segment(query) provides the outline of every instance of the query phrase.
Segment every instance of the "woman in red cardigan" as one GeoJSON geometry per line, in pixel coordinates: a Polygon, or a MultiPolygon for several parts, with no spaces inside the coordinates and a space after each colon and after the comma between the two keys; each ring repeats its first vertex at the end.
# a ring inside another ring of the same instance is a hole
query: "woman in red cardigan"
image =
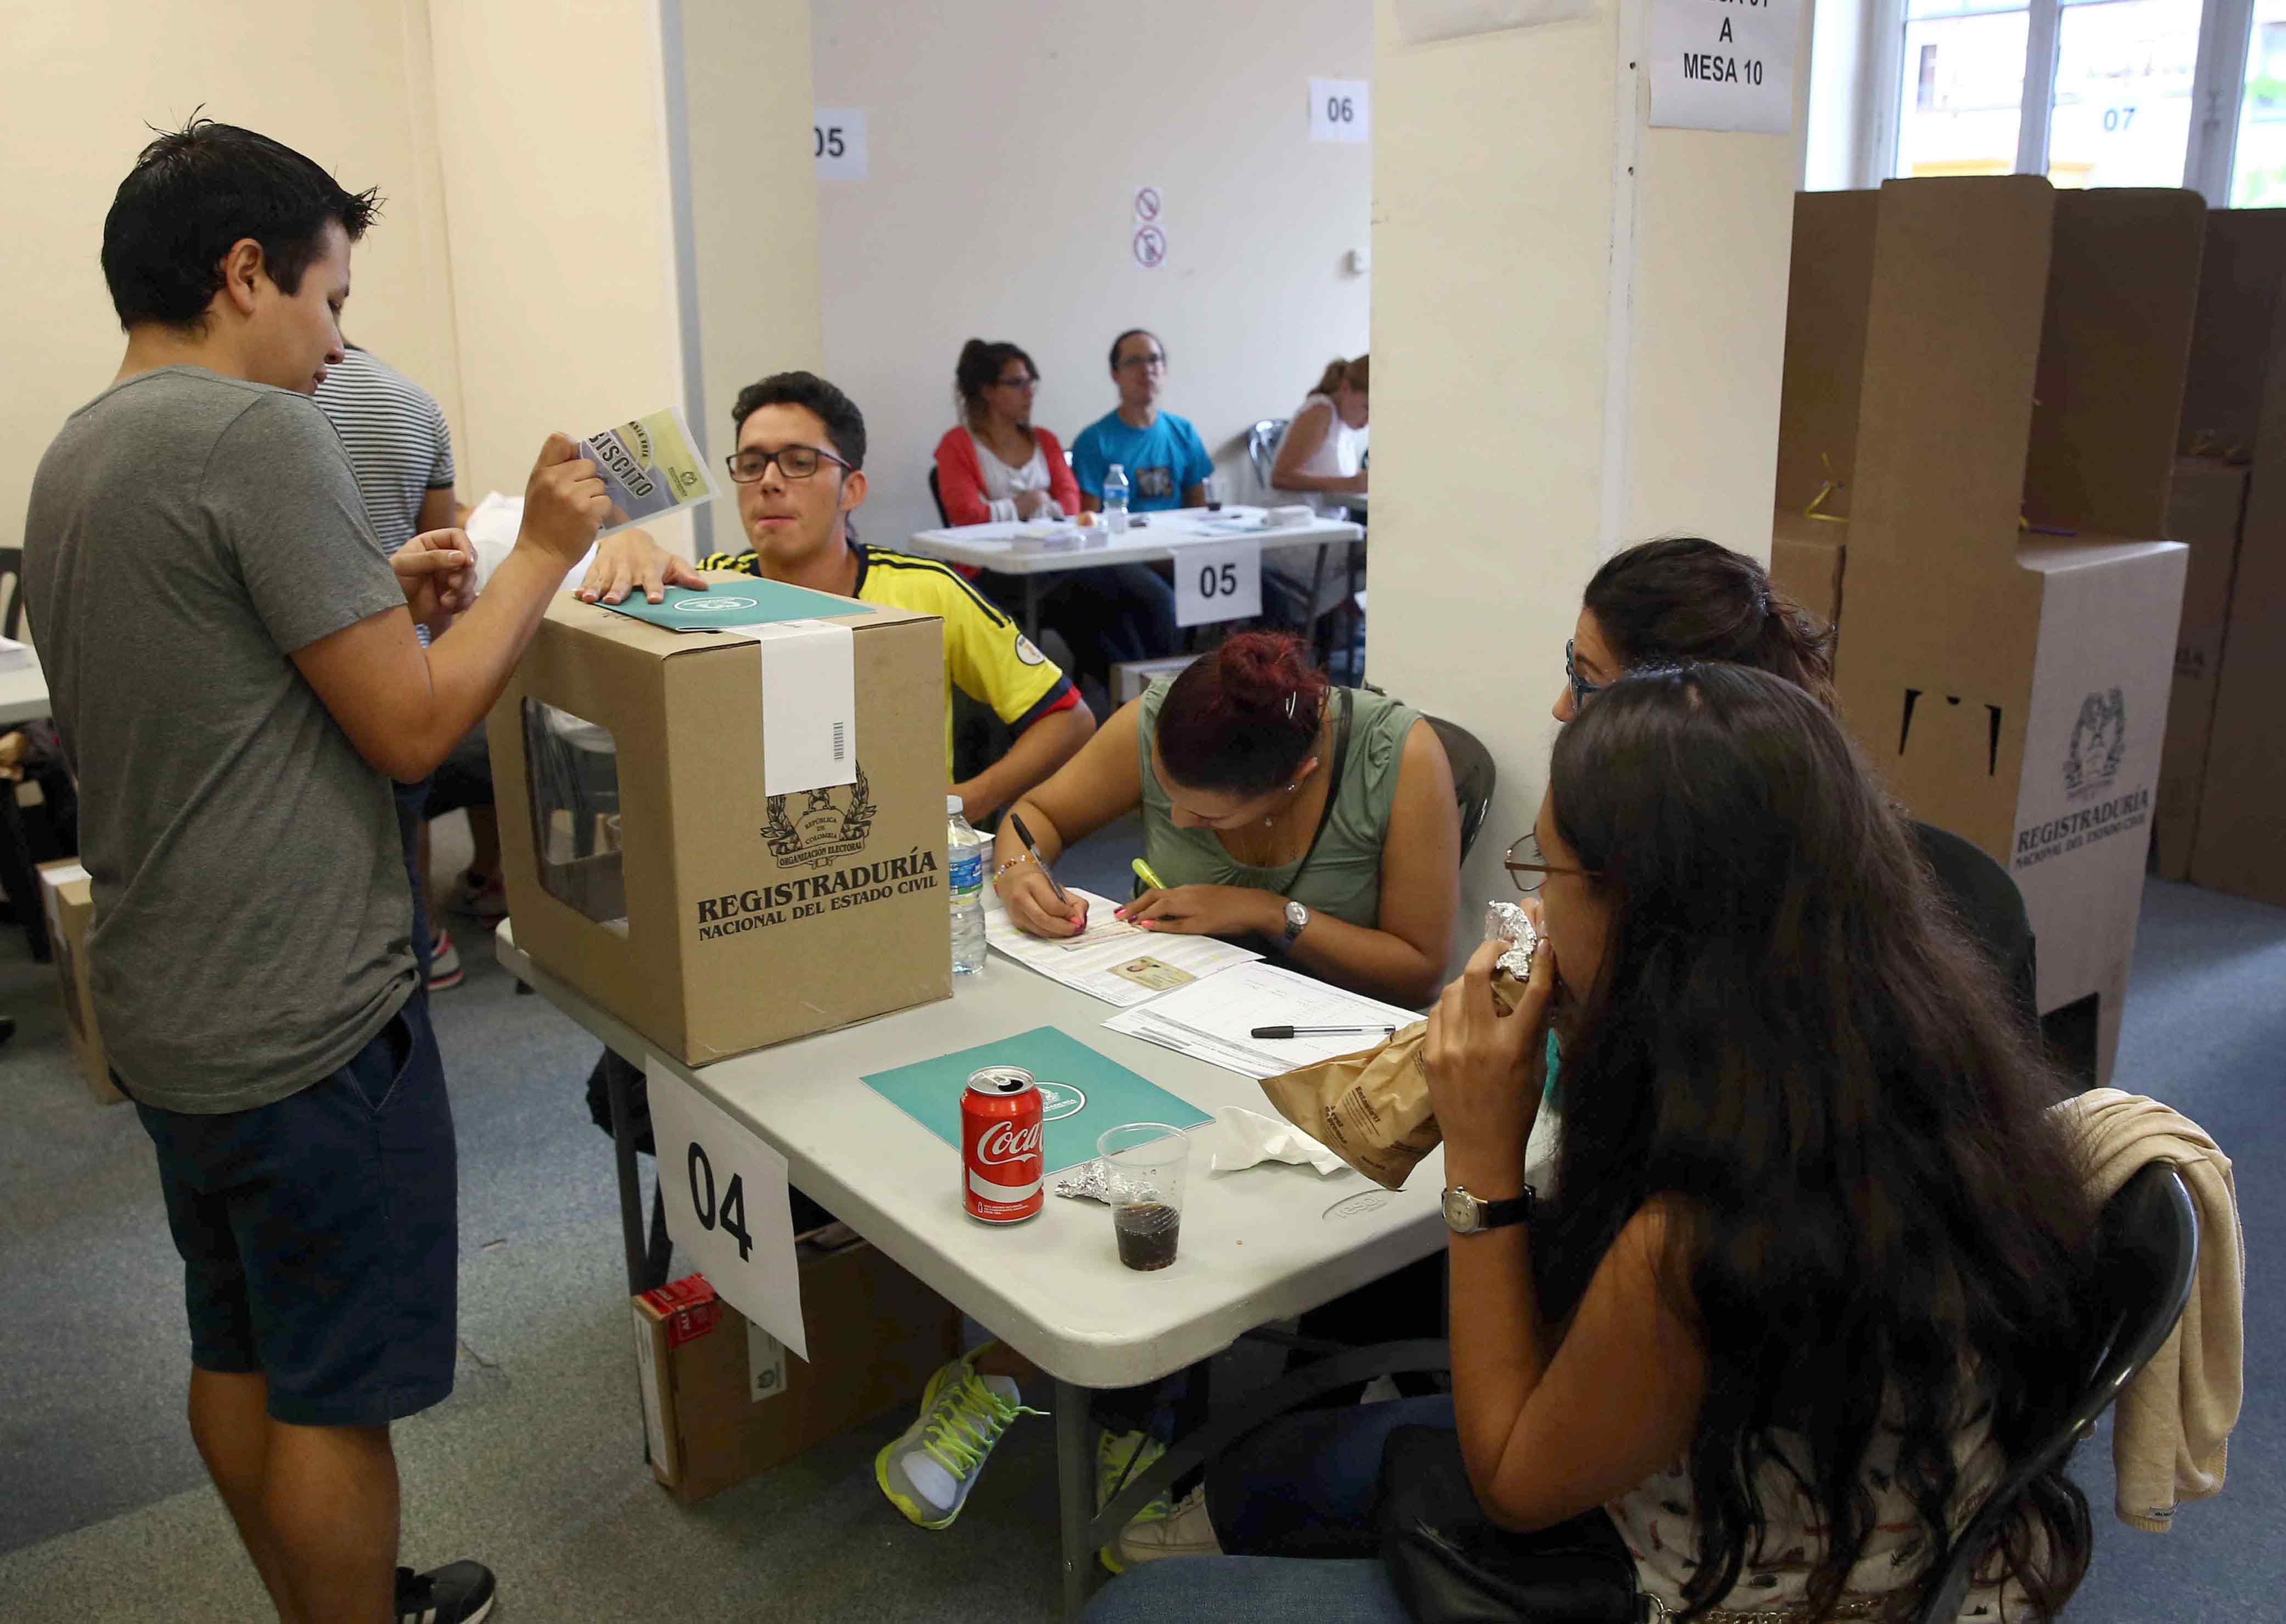
{"type": "MultiPolygon", "coordinates": [[[[1027,352],[1013,343],[971,340],[965,345],[956,367],[957,402],[963,423],[947,432],[935,449],[938,495],[949,523],[959,525],[1077,516],[1081,509],[1078,490],[1063,448],[1051,433],[1031,424],[1031,407],[1039,376],[1027,352]]],[[[1064,572],[1052,576],[1041,600],[1041,623],[1055,629],[1070,647],[1077,672],[1108,691],[1112,664],[1163,656],[1173,652],[1178,639],[1171,587],[1147,565],[1127,564],[1064,572]]],[[[978,584],[1005,601],[1022,588],[1006,577],[986,575],[978,584]]]]}

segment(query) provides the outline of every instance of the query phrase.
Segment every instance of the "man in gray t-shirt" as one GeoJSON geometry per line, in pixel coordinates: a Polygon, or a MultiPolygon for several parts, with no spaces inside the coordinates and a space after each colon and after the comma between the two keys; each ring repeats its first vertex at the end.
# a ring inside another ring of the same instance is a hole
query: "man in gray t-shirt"
{"type": "Polygon", "coordinates": [[[71,416],[41,462],[28,516],[28,589],[60,730],[82,778],[82,844],[94,880],[90,983],[109,1058],[141,1102],[176,1111],[237,1110],[269,1103],[343,1066],[403,1005],[415,985],[410,906],[389,781],[364,760],[289,655],[367,616],[403,609],[406,599],[376,540],[338,436],[306,396],[192,366],[172,366],[130,376],[71,416]]]}
{"type": "Polygon", "coordinates": [[[24,526],[24,595],[65,747],[82,781],[82,855],[94,890],[88,976],[115,1074],[154,1143],[170,1231],[185,1263],[192,1432],[280,1617],[474,1624],[493,1606],[492,1574],[470,1562],[418,1575],[395,1568],[398,1493],[389,1426],[449,1393],[456,1353],[456,1155],[450,1107],[409,941],[410,899],[388,784],[423,779],[495,701],[554,592],[609,509],[601,480],[566,435],[551,435],[530,478],[519,542],[464,615],[474,553],[458,530],[418,535],[385,558],[336,434],[307,396],[343,354],[338,316],[349,294],[351,248],[374,209],[303,155],[250,131],[200,121],[146,147],[106,216],[101,263],[128,344],[117,378],[65,424],[39,465],[24,526]],[[423,649],[414,621],[449,630],[423,649]]]}

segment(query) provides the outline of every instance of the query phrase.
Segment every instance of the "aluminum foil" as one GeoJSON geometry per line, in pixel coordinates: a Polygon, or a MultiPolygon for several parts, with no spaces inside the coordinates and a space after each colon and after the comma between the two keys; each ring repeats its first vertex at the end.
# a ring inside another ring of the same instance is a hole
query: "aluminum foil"
{"type": "Polygon", "coordinates": [[[1054,1195],[1076,1199],[1089,1199],[1109,1204],[1115,1204],[1112,1182],[1106,1165],[1099,1157],[1070,1170],[1051,1186],[1054,1195]]]}
{"type": "Polygon", "coordinates": [[[1498,970],[1506,971],[1520,983],[1529,979],[1540,935],[1522,905],[1494,899],[1487,904],[1485,930],[1486,939],[1512,943],[1495,965],[1498,970]]]}

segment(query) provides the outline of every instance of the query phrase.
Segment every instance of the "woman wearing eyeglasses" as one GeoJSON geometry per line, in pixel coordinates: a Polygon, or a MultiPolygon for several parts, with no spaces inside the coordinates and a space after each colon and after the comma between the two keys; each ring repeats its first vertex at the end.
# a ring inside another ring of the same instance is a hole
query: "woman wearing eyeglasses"
{"type": "MultiPolygon", "coordinates": [[[[1826,710],[1794,685],[1738,665],[1700,664],[1620,678],[1560,734],[1535,831],[1543,938],[1514,1012],[1502,1014],[1490,986],[1498,948],[1481,950],[1431,1014],[1423,1063],[1444,1145],[1453,1393],[1274,1422],[1209,1468],[1203,1508],[1226,1557],[1165,1561],[1110,1586],[1086,1616],[1094,1624],[1182,1617],[1308,1616],[1328,1624],[1395,1624],[1411,1616],[1391,1576],[1462,1542],[1529,1594],[1559,1545],[1607,1549],[1616,1590],[1720,1624],[1913,1618],[1939,1578],[1936,1559],[2017,1461],[2061,1427],[2082,1381],[2092,1323],[2091,1199],[2071,1145],[2044,1104],[2054,1080],[1929,884],[1912,836],[1826,710]],[[1551,1187],[1535,1195],[1524,1172],[1549,1027],[1565,1035],[1566,1114],[1551,1187]],[[1376,1524],[1383,1489],[1413,1512],[1390,1546],[1376,1524]]],[[[2008,1507],[1959,1620],[2052,1617],[2083,1577],[2090,1547],[2086,1500],[2059,1464],[2008,1507]]],[[[1526,1617],[1615,1617],[1573,1595],[1526,1617]]]]}
{"type": "MultiPolygon", "coordinates": [[[[956,367],[956,395],[961,422],[943,435],[934,451],[938,497],[946,519],[952,526],[1076,517],[1084,506],[1069,460],[1054,435],[1031,420],[1040,376],[1029,356],[1013,342],[971,340],[963,348],[956,367]]],[[[1108,689],[1113,664],[1163,656],[1173,649],[1178,638],[1171,587],[1148,566],[1129,563],[1060,573],[1050,577],[1040,603],[1040,620],[1065,639],[1081,671],[1108,689]]],[[[978,584],[1004,602],[1021,595],[1021,583],[988,572],[978,584]]]]}
{"type": "MultiPolygon", "coordinates": [[[[1833,632],[1776,590],[1760,562],[1704,539],[1683,537],[1650,541],[1619,553],[1599,568],[1588,584],[1573,638],[1565,645],[1565,683],[1552,709],[1556,720],[1569,724],[1604,686],[1628,671],[1697,662],[1720,662],[1758,668],[1794,683],[1831,712],[1838,709],[1833,681],[1833,632]]],[[[1915,844],[1958,920],[1998,969],[2019,1020],[2037,1026],[2035,938],[2018,887],[2001,866],[1968,841],[1929,824],[1909,822],[1915,844]]]]}

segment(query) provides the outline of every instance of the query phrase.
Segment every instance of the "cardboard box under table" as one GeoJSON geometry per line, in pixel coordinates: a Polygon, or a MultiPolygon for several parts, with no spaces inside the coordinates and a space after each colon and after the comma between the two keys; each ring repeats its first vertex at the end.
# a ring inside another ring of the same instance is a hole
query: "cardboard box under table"
{"type": "Polygon", "coordinates": [[[802,1259],[800,1288],[811,1360],[800,1360],[718,1297],[704,1275],[691,1275],[634,1298],[634,1322],[647,1439],[654,1476],[681,1502],[700,1501],[779,1464],[893,1406],[914,1403],[932,1373],[959,1353],[959,1313],[869,1244],[860,1242],[802,1259]]]}
{"type": "Polygon", "coordinates": [[[40,865],[39,879],[68,1039],[91,1094],[100,1103],[121,1102],[124,1097],[113,1084],[86,977],[86,943],[93,915],[91,877],[76,859],[40,865]]]}
{"type": "Polygon", "coordinates": [[[942,624],[938,619],[738,576],[721,576],[707,594],[671,588],[666,603],[620,613],[565,596],[556,599],[488,724],[508,887],[519,943],[540,962],[671,1055],[692,1066],[950,994],[950,958],[944,867],[946,770],[942,624]]]}
{"type": "Polygon", "coordinates": [[[2177,428],[2204,228],[2204,207],[2194,192],[2117,190],[2059,193],[2035,176],[1890,182],[1879,192],[1799,199],[1776,506],[1788,590],[1835,600],[1841,621],[1836,685],[1851,733],[1913,816],[1967,837],[2011,870],[2038,938],[2038,1006],[2052,1025],[2088,1018],[2087,1063],[2096,1081],[2109,1078],[2140,906],[2187,556],[2166,535],[2177,428]],[[1846,520],[1805,534],[1809,508],[1846,520]]]}

